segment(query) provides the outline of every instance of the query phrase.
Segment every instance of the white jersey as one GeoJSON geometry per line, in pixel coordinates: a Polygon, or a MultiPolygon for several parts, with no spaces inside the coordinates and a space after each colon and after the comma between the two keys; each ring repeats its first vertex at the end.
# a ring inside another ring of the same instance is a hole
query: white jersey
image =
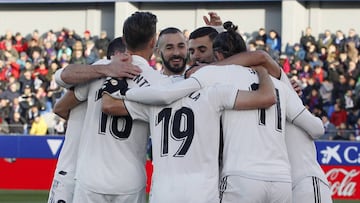
{"type": "MultiPolygon", "coordinates": [[[[291,166],[291,171],[293,188],[297,183],[306,177],[317,177],[327,185],[329,184],[324,173],[317,160],[317,152],[313,137],[307,133],[302,129],[289,122],[286,122],[286,132],[285,130],[286,137],[286,141],[287,149],[291,166]]],[[[284,82],[287,86],[292,87],[285,73],[283,71],[282,74],[281,81],[284,82]]]]}
{"type": "Polygon", "coordinates": [[[126,107],[133,119],[137,119],[149,122],[152,141],[153,163],[154,167],[150,197],[150,202],[155,203],[215,203],[219,202],[218,182],[219,182],[219,169],[218,164],[219,146],[220,116],[223,109],[232,109],[237,93],[237,89],[229,86],[215,86],[197,91],[167,106],[149,106],[135,102],[125,101],[126,107]]]}
{"type": "Polygon", "coordinates": [[[65,171],[65,172],[73,175],[74,177],[76,167],[77,157],[81,135],[82,128],[84,121],[84,117],[86,112],[87,102],[83,102],[75,107],[70,111],[69,118],[67,121],[67,125],[64,142],[60,153],[58,159],[55,174],[61,171],[65,171]]]}
{"type": "MultiPolygon", "coordinates": [[[[298,100],[294,100],[291,96],[290,91],[286,86],[273,78],[274,85],[276,90],[277,103],[267,109],[249,110],[239,111],[228,110],[223,113],[222,118],[224,142],[222,176],[235,175],[253,179],[269,181],[291,182],[290,167],[285,142],[285,118],[292,120],[306,108],[298,100]]],[[[239,68],[239,66],[226,66],[222,67],[208,67],[207,70],[200,70],[192,76],[199,80],[201,84],[208,85],[212,83],[230,83],[236,85],[236,87],[242,90],[256,90],[258,87],[258,78],[255,71],[249,69],[239,68]]]]}
{"type": "MultiPolygon", "coordinates": [[[[93,81],[91,83],[75,89],[75,95],[80,100],[87,100],[88,102],[86,115],[84,119],[84,124],[82,134],[87,138],[82,141],[82,151],[79,157],[78,165],[78,169],[76,173],[76,179],[81,186],[93,192],[104,194],[132,194],[140,191],[145,187],[146,175],[144,165],[145,163],[147,138],[149,134],[147,123],[139,121],[132,121],[131,117],[111,116],[102,113],[101,109],[102,105],[101,96],[98,91],[102,86],[105,78],[101,78],[93,81]]],[[[149,66],[146,60],[138,56],[132,56],[133,60],[133,64],[139,66],[142,70],[142,74],[131,80],[127,80],[129,87],[138,87],[147,86],[167,79],[149,66]]]]}

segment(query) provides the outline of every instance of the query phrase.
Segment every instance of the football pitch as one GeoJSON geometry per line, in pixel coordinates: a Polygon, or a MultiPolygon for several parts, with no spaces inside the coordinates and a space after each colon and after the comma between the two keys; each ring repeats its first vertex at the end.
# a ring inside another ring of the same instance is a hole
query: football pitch
{"type": "MultiPolygon", "coordinates": [[[[0,190],[0,203],[47,203],[48,191],[38,190],[0,190]]],[[[334,200],[334,203],[359,203],[360,201],[360,200],[334,200]]]]}

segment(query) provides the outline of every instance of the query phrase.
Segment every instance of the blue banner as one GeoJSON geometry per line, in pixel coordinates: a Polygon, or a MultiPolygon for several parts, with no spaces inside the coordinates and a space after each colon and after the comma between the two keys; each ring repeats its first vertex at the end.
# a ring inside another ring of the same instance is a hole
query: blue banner
{"type": "Polygon", "coordinates": [[[316,141],[315,144],[316,144],[317,152],[317,158],[320,165],[332,165],[353,166],[359,166],[360,164],[360,142],[342,141],[316,141]]]}
{"type": "Polygon", "coordinates": [[[54,159],[58,158],[62,146],[64,141],[64,136],[49,136],[51,135],[43,136],[34,136],[24,135],[20,136],[16,135],[0,135],[0,157],[26,158],[54,158],[54,159]]]}

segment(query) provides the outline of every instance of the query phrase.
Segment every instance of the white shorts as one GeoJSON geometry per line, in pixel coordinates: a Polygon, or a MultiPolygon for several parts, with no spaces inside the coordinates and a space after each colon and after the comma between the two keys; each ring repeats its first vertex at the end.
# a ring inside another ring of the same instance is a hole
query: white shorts
{"type": "Polygon", "coordinates": [[[291,189],[291,182],[283,182],[265,181],[246,178],[239,176],[226,176],[221,179],[220,186],[220,203],[276,203],[286,203],[291,202],[291,198],[292,194],[291,189]]]}
{"type": "Polygon", "coordinates": [[[130,194],[102,194],[93,192],[86,189],[79,184],[77,183],[75,187],[75,192],[74,194],[73,203],[126,203],[146,203],[146,200],[145,187],[140,191],[136,193],[130,194]]]}
{"type": "Polygon", "coordinates": [[[67,173],[63,171],[59,171],[55,173],[50,191],[49,192],[48,203],[72,203],[75,186],[74,174],[67,173]]]}
{"type": "Polygon", "coordinates": [[[296,184],[293,188],[293,203],[302,203],[306,202],[321,203],[332,203],[331,192],[329,186],[319,179],[320,178],[314,177],[306,177],[296,184]]]}

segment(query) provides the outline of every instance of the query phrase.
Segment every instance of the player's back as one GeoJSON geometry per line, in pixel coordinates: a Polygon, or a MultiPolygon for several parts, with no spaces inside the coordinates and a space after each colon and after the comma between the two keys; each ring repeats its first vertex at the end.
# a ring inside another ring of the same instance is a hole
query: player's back
{"type": "MultiPolygon", "coordinates": [[[[276,91],[277,103],[267,109],[248,110],[240,111],[227,110],[223,113],[222,120],[224,137],[223,166],[222,175],[238,175],[255,179],[273,181],[281,181],[290,182],[290,170],[285,143],[284,127],[286,115],[286,99],[284,87],[281,83],[273,79],[274,84],[276,91]]],[[[234,84],[241,90],[256,90],[258,87],[258,79],[244,74],[240,79],[232,74],[228,74],[224,77],[230,82],[234,84]]],[[[249,74],[254,75],[251,71],[249,74]]]]}
{"type": "MultiPolygon", "coordinates": [[[[148,127],[146,123],[139,121],[132,121],[131,117],[111,116],[102,113],[101,108],[102,105],[100,89],[102,87],[105,77],[91,82],[85,89],[89,91],[77,97],[86,97],[88,101],[87,110],[83,129],[83,133],[86,137],[83,143],[83,152],[79,162],[79,169],[76,176],[80,184],[89,190],[100,193],[107,194],[127,194],[137,192],[143,189],[145,185],[146,176],[144,167],[145,161],[147,138],[149,134],[148,127]]],[[[164,78],[150,67],[145,59],[137,56],[133,56],[133,62],[144,70],[137,80],[129,81],[129,87],[137,87],[144,86],[156,83],[164,78]]]]}
{"type": "MultiPolygon", "coordinates": [[[[290,174],[290,167],[286,150],[284,132],[286,113],[292,113],[292,111],[286,111],[289,107],[287,99],[289,89],[285,85],[273,78],[272,78],[276,89],[277,103],[268,109],[237,111],[228,110],[224,112],[222,119],[224,138],[223,165],[222,175],[241,175],[250,178],[254,178],[262,180],[291,181],[290,174]]],[[[254,70],[235,65],[229,65],[225,66],[210,66],[202,69],[192,75],[202,84],[209,85],[216,83],[229,84],[233,84],[241,90],[256,90],[258,87],[258,77],[254,70]]]]}
{"type": "Polygon", "coordinates": [[[206,203],[219,202],[218,184],[219,178],[218,158],[220,123],[221,110],[224,108],[232,108],[236,96],[237,90],[233,88],[231,93],[228,87],[210,87],[195,92],[167,106],[157,107],[151,107],[137,103],[126,101],[126,106],[129,112],[134,119],[141,119],[149,122],[152,137],[153,161],[154,166],[152,187],[150,197],[150,202],[157,203],[179,202],[196,203],[206,203]]]}

